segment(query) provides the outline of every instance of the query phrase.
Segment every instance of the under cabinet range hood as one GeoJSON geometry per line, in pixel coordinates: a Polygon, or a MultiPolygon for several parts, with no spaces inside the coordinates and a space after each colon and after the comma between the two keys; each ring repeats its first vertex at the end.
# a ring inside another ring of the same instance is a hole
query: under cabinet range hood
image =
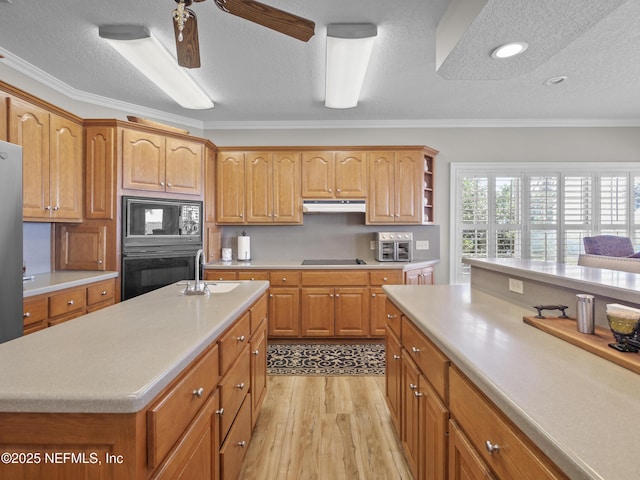
{"type": "Polygon", "coordinates": [[[365,200],[303,200],[303,213],[366,213],[366,204],[365,200]]]}

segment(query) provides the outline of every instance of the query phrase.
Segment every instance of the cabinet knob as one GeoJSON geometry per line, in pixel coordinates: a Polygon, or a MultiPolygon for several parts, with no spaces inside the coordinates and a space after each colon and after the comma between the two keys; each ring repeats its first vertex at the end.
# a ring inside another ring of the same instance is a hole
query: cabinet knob
{"type": "Polygon", "coordinates": [[[487,450],[490,455],[494,455],[492,454],[500,451],[500,446],[497,444],[493,443],[489,440],[487,440],[485,444],[487,450]]]}
{"type": "Polygon", "coordinates": [[[97,264],[99,264],[99,265],[103,263],[103,260],[97,260],[97,264]]]}
{"type": "Polygon", "coordinates": [[[243,342],[245,340],[245,336],[244,335],[240,335],[242,336],[237,337],[237,341],[239,342],[243,342]]]}
{"type": "Polygon", "coordinates": [[[224,414],[224,408],[221,408],[217,410],[216,409],[215,413],[220,416],[224,414]]]}
{"type": "Polygon", "coordinates": [[[328,190],[329,193],[332,193],[332,189],[330,187],[328,190]]]}
{"type": "Polygon", "coordinates": [[[203,396],[204,392],[204,388],[202,387],[199,388],[192,391],[193,395],[194,396],[200,398],[203,396]]]}
{"type": "Polygon", "coordinates": [[[329,294],[329,297],[332,298],[334,297],[334,294],[329,294]]]}
{"type": "Polygon", "coordinates": [[[241,390],[244,389],[245,385],[245,383],[243,382],[241,383],[236,385],[237,388],[241,390]]]}
{"type": "Polygon", "coordinates": [[[286,277],[282,277],[281,281],[284,282],[288,281],[287,280],[286,277]]]}
{"type": "Polygon", "coordinates": [[[26,312],[24,313],[23,314],[23,318],[28,318],[32,315],[31,314],[30,312],[26,312]]]}
{"type": "Polygon", "coordinates": [[[376,297],[376,295],[377,294],[373,293],[372,292],[371,297],[376,297]]]}
{"type": "Polygon", "coordinates": [[[52,208],[54,209],[52,210],[56,211],[60,209],[60,207],[58,206],[56,206],[52,208]]]}
{"type": "Polygon", "coordinates": [[[252,352],[254,356],[258,356],[259,354],[259,350],[257,349],[252,352]]]}
{"type": "Polygon", "coordinates": [[[335,294],[335,297],[338,298],[340,297],[340,294],[335,294]]]}
{"type": "Polygon", "coordinates": [[[75,301],[74,300],[70,300],[66,303],[69,305],[74,305],[75,303],[75,301]]]}
{"type": "Polygon", "coordinates": [[[160,186],[165,186],[165,184],[162,180],[160,183],[160,186]]]}
{"type": "Polygon", "coordinates": [[[389,280],[388,279],[387,277],[383,277],[383,281],[385,282],[389,280]]]}
{"type": "Polygon", "coordinates": [[[414,384],[410,383],[409,386],[410,390],[416,390],[418,386],[414,384]]]}
{"type": "Polygon", "coordinates": [[[418,398],[423,396],[423,393],[416,391],[414,392],[414,396],[418,398]]]}
{"type": "Polygon", "coordinates": [[[335,190],[339,193],[341,192],[341,189],[339,188],[335,190]]]}
{"type": "Polygon", "coordinates": [[[51,206],[47,206],[46,205],[45,210],[49,211],[53,209],[52,208],[51,206]]]}
{"type": "Polygon", "coordinates": [[[242,219],[244,215],[245,214],[241,213],[239,215],[242,219]]]}
{"type": "Polygon", "coordinates": [[[237,445],[242,448],[244,448],[246,445],[246,441],[243,440],[239,442],[238,441],[237,445]]]}
{"type": "Polygon", "coordinates": [[[394,354],[393,357],[394,360],[400,360],[401,357],[398,355],[394,354]]]}
{"type": "Polygon", "coordinates": [[[391,320],[392,319],[397,318],[397,315],[393,314],[387,314],[387,319],[391,320]]]}
{"type": "Polygon", "coordinates": [[[256,279],[253,277],[250,278],[251,282],[252,281],[256,279]]]}
{"type": "Polygon", "coordinates": [[[109,293],[105,290],[104,289],[101,293],[102,296],[108,295],[106,294],[109,293]]]}
{"type": "Polygon", "coordinates": [[[413,353],[419,353],[420,351],[421,350],[415,347],[411,347],[413,348],[411,349],[413,353]]]}
{"type": "Polygon", "coordinates": [[[171,188],[172,186],[172,184],[171,183],[167,183],[167,187],[171,188]]]}
{"type": "Polygon", "coordinates": [[[272,298],[273,298],[273,294],[269,294],[269,297],[272,298]]]}

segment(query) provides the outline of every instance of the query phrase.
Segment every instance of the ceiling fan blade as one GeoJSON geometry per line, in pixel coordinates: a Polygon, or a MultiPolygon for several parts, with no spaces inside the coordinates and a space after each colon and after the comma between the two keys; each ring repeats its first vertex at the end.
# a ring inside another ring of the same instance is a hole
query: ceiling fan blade
{"type": "Polygon", "coordinates": [[[174,31],[176,42],[176,52],[179,65],[188,68],[197,68],[201,67],[200,60],[199,45],[197,23],[197,19],[195,14],[192,10],[185,8],[189,15],[187,20],[184,24],[182,32],[182,40],[179,39],[180,33],[176,20],[173,22],[174,26],[174,31]]]}
{"type": "Polygon", "coordinates": [[[297,39],[306,42],[314,35],[315,23],[312,21],[296,15],[283,11],[271,6],[252,0],[215,0],[218,7],[224,11],[279,32],[297,39]]]}

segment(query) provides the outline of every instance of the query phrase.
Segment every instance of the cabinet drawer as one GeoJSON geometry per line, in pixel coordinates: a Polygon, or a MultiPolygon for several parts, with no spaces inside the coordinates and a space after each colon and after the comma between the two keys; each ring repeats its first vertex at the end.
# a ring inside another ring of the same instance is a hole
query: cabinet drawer
{"type": "Polygon", "coordinates": [[[250,331],[252,336],[258,328],[267,317],[268,306],[267,297],[265,293],[250,309],[250,331]]]}
{"type": "Polygon", "coordinates": [[[300,273],[296,271],[286,270],[282,271],[275,271],[269,272],[269,279],[271,286],[284,286],[299,285],[300,281],[300,273]]]}
{"type": "Polygon", "coordinates": [[[23,301],[23,318],[24,328],[29,327],[40,322],[46,321],[48,316],[48,299],[45,297],[30,299],[28,298],[23,301]]]}
{"type": "Polygon", "coordinates": [[[450,409],[451,413],[473,446],[490,468],[501,478],[537,480],[546,479],[565,479],[565,475],[514,425],[456,368],[451,368],[450,379],[450,409]],[[499,446],[499,450],[489,454],[488,443],[499,446]]]}
{"type": "Polygon", "coordinates": [[[204,280],[217,280],[221,281],[230,280],[237,280],[238,278],[237,272],[233,271],[218,270],[214,269],[208,269],[210,270],[205,270],[204,275],[204,280]]]}
{"type": "Polygon", "coordinates": [[[350,271],[336,270],[333,271],[302,272],[302,284],[305,285],[329,286],[356,285],[364,286],[368,285],[369,280],[368,276],[368,272],[362,271],[350,271]]]}
{"type": "Polygon", "coordinates": [[[394,285],[403,284],[403,275],[402,271],[398,270],[387,270],[383,271],[370,272],[370,285],[374,286],[389,285],[394,285]]]}
{"type": "Polygon", "coordinates": [[[78,288],[70,289],[58,294],[52,295],[49,298],[49,317],[51,318],[86,309],[86,287],[80,287],[78,288]]]}
{"type": "Polygon", "coordinates": [[[235,480],[239,478],[240,471],[244,457],[248,448],[251,438],[252,431],[251,426],[251,402],[250,395],[247,395],[226,440],[223,444],[220,450],[220,464],[221,480],[235,480]]]}
{"type": "Polygon", "coordinates": [[[229,370],[219,383],[220,401],[220,406],[223,411],[220,421],[220,438],[222,442],[232,424],[240,406],[250,387],[250,364],[249,345],[245,343],[245,347],[237,361],[229,370]]]}
{"type": "Polygon", "coordinates": [[[389,329],[399,338],[401,338],[401,323],[402,313],[391,301],[387,299],[386,302],[386,324],[389,329]]]}
{"type": "Polygon", "coordinates": [[[220,374],[224,375],[248,343],[250,338],[250,312],[246,312],[218,341],[220,358],[220,374]]]}
{"type": "Polygon", "coordinates": [[[448,399],[447,397],[448,373],[449,360],[410,320],[403,316],[402,319],[402,344],[436,391],[442,400],[446,403],[448,399]]]}
{"type": "Polygon", "coordinates": [[[239,271],[237,280],[258,280],[269,281],[269,271],[239,271]]]}
{"type": "Polygon", "coordinates": [[[188,368],[186,374],[163,395],[147,412],[148,458],[150,468],[156,467],[171,449],[191,421],[206,402],[215,389],[218,379],[218,349],[215,345],[194,365],[188,368]]]}
{"type": "Polygon", "coordinates": [[[115,295],[115,279],[111,279],[106,281],[97,283],[93,285],[87,286],[87,305],[90,306],[110,300],[114,299],[115,295]]]}

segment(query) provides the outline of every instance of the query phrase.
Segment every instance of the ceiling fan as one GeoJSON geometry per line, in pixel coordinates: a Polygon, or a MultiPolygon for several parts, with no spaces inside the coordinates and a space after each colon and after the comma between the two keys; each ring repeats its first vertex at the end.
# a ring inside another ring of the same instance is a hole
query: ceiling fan
{"type": "MultiPolygon", "coordinates": [[[[315,22],[253,0],[213,0],[222,11],[235,15],[302,41],[307,42],[314,34],[315,22]]],[[[200,57],[196,13],[189,7],[195,2],[200,2],[205,0],[176,0],[177,8],[173,11],[174,27],[178,64],[187,68],[200,68],[200,57]]]]}

